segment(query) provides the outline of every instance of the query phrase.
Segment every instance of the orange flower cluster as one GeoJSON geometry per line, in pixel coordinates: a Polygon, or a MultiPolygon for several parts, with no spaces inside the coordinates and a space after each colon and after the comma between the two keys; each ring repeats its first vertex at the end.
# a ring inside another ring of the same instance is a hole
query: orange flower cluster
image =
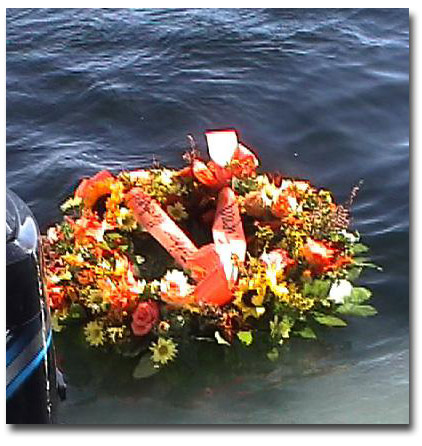
{"type": "MultiPolygon", "coordinates": [[[[122,239],[115,240],[118,246],[112,249],[105,243],[104,236],[105,231],[113,228],[104,221],[100,221],[97,215],[88,209],[81,217],[75,220],[66,217],[66,222],[72,230],[72,237],[71,241],[77,253],[67,253],[57,257],[49,240],[45,238],[44,243],[48,267],[48,273],[46,279],[48,299],[52,308],[57,309],[63,308],[70,303],[66,298],[72,295],[71,291],[81,298],[83,290],[99,291],[101,296],[100,303],[110,305],[114,312],[126,310],[134,305],[145,286],[144,282],[135,279],[132,264],[129,259],[120,249],[122,239]],[[81,249],[88,253],[82,256],[81,249]],[[68,285],[72,278],[72,286],[68,285]]],[[[56,228],[57,241],[64,240],[64,233],[56,228]]]]}
{"type": "Polygon", "coordinates": [[[340,250],[330,247],[328,243],[308,238],[305,245],[303,247],[301,253],[310,266],[311,270],[316,274],[322,274],[331,271],[343,268],[347,265],[352,263],[352,258],[343,254],[340,250]]]}

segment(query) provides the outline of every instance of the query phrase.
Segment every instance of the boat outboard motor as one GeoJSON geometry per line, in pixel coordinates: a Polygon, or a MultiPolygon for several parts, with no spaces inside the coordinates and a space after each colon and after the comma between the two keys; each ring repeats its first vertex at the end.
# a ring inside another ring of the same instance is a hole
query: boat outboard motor
{"type": "Polygon", "coordinates": [[[25,203],[14,193],[7,189],[6,204],[6,365],[6,422],[11,424],[30,423],[54,423],[57,403],[56,371],[49,311],[45,297],[42,273],[42,253],[38,226],[33,215],[25,203]]]}

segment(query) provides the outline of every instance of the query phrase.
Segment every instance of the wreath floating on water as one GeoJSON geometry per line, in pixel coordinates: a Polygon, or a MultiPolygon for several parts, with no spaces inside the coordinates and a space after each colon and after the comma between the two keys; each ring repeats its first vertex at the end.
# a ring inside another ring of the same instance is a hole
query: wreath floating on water
{"type": "Polygon", "coordinates": [[[259,162],[255,154],[239,141],[235,130],[206,132],[210,161],[205,162],[195,149],[184,155],[187,166],[179,170],[161,167],[132,171],[123,171],[116,176],[105,170],[81,182],[74,195],[60,207],[64,214],[63,222],[49,228],[43,241],[46,275],[46,289],[55,331],[59,331],[75,321],[81,323],[86,342],[93,347],[112,348],[123,353],[129,351],[142,357],[134,376],[146,377],[177,358],[179,343],[205,339],[228,345],[239,343],[249,346],[260,333],[265,333],[269,343],[268,359],[277,359],[281,345],[292,335],[315,340],[320,325],[336,327],[346,326],[345,316],[373,316],[377,310],[366,302],[372,297],[369,289],[352,286],[364,267],[377,267],[367,259],[368,248],[360,242],[358,232],[349,232],[350,210],[357,188],[353,189],[347,205],[336,205],[329,190],[315,188],[307,181],[290,179],[272,173],[257,173],[259,162]]]}

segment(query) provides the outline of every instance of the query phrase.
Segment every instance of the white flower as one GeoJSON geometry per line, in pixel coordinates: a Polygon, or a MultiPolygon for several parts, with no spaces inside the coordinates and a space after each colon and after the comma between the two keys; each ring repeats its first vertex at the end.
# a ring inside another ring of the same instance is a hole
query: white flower
{"type": "Polygon", "coordinates": [[[258,186],[262,186],[270,184],[269,180],[267,176],[268,175],[262,174],[261,175],[257,175],[256,180],[258,186]]]}
{"type": "Polygon", "coordinates": [[[280,194],[280,190],[273,184],[267,184],[262,187],[260,197],[264,207],[271,207],[272,203],[273,203],[277,201],[280,194]]]}
{"type": "Polygon", "coordinates": [[[139,170],[135,171],[131,171],[129,174],[130,181],[133,182],[140,181],[140,182],[144,181],[148,181],[150,178],[150,172],[147,170],[139,170]]]}
{"type": "Polygon", "coordinates": [[[287,199],[290,207],[293,211],[297,211],[298,209],[298,203],[296,198],[291,196],[288,196],[287,199]]]}
{"type": "Polygon", "coordinates": [[[144,280],[141,281],[136,279],[135,278],[131,270],[129,268],[127,271],[127,282],[130,286],[129,288],[131,292],[138,294],[142,294],[144,292],[146,285],[146,281],[144,280]]]}
{"type": "Polygon", "coordinates": [[[293,184],[293,182],[292,181],[287,179],[283,179],[281,183],[280,188],[282,190],[284,190],[292,186],[293,184]]]}
{"type": "Polygon", "coordinates": [[[161,281],[160,288],[161,292],[165,294],[173,292],[177,290],[177,293],[181,296],[185,296],[189,295],[192,291],[193,286],[188,283],[188,278],[182,271],[178,270],[173,270],[167,272],[165,276],[161,281]]]}
{"type": "Polygon", "coordinates": [[[54,243],[58,241],[58,235],[56,227],[50,227],[47,231],[47,238],[50,243],[54,243]]]}
{"type": "Polygon", "coordinates": [[[308,183],[305,181],[294,181],[293,184],[294,188],[301,192],[306,192],[310,187],[309,183],[308,183]]]}
{"type": "Polygon", "coordinates": [[[159,176],[158,177],[158,181],[164,185],[168,185],[167,186],[171,184],[173,180],[172,177],[173,177],[173,173],[171,170],[167,169],[161,171],[159,176]]]}
{"type": "Polygon", "coordinates": [[[348,281],[343,279],[336,282],[332,284],[329,294],[328,299],[331,300],[337,304],[342,304],[345,298],[351,295],[353,288],[352,284],[348,281]]]}
{"type": "Polygon", "coordinates": [[[61,281],[60,277],[54,274],[50,276],[49,279],[50,282],[55,284],[60,282],[61,281]]]}

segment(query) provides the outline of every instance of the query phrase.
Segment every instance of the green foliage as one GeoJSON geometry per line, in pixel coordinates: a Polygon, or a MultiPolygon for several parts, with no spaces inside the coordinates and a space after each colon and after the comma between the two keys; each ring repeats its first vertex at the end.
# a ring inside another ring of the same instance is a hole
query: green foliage
{"type": "Polygon", "coordinates": [[[269,247],[271,242],[275,235],[272,229],[265,226],[259,226],[255,234],[257,241],[261,251],[265,250],[269,247]]]}
{"type": "Polygon", "coordinates": [[[241,342],[247,346],[249,346],[253,341],[253,336],[251,331],[239,331],[237,334],[237,336],[241,342]]]}
{"type": "Polygon", "coordinates": [[[154,364],[151,359],[151,355],[143,355],[139,361],[133,372],[133,377],[136,379],[142,379],[147,378],[155,374],[160,370],[158,366],[154,365],[154,364]]]}
{"type": "Polygon", "coordinates": [[[302,337],[302,338],[309,339],[317,339],[317,336],[312,328],[308,326],[307,326],[300,330],[301,331],[296,331],[295,334],[302,337]]]}
{"type": "Polygon", "coordinates": [[[109,232],[105,234],[105,238],[112,240],[118,240],[122,238],[122,235],[120,233],[114,232],[109,232]]]}
{"type": "Polygon", "coordinates": [[[254,191],[258,189],[258,183],[256,179],[257,178],[251,178],[241,179],[234,177],[233,180],[233,187],[236,192],[241,195],[245,195],[249,192],[254,191]]]}
{"type": "Polygon", "coordinates": [[[357,257],[353,259],[355,265],[359,267],[364,267],[371,268],[375,269],[379,271],[383,271],[382,267],[381,267],[370,261],[370,258],[366,257],[357,257]]]}
{"type": "Polygon", "coordinates": [[[279,342],[283,339],[289,338],[290,332],[295,323],[295,318],[289,315],[284,314],[280,322],[278,315],[275,315],[273,321],[270,321],[270,334],[273,339],[277,342],[279,342]]]}
{"type": "Polygon", "coordinates": [[[312,297],[322,299],[327,297],[329,291],[332,283],[328,280],[324,280],[318,279],[311,282],[305,283],[303,290],[303,295],[307,297],[312,297]]]}
{"type": "Polygon", "coordinates": [[[361,267],[354,267],[349,270],[348,270],[347,274],[346,279],[352,282],[356,281],[359,277],[361,273],[363,268],[361,267]]]}
{"type": "Polygon", "coordinates": [[[320,324],[323,325],[337,327],[343,327],[347,325],[347,323],[341,319],[337,317],[334,316],[321,313],[314,313],[313,315],[315,320],[320,324]]]}
{"type": "Polygon", "coordinates": [[[350,303],[345,303],[337,308],[337,312],[345,315],[365,317],[372,316],[377,314],[377,310],[373,306],[369,305],[362,305],[350,303]]]}
{"type": "Polygon", "coordinates": [[[370,299],[372,295],[372,293],[369,289],[362,287],[354,287],[350,296],[348,296],[345,300],[346,303],[359,304],[366,301],[370,299]]]}
{"type": "Polygon", "coordinates": [[[351,246],[349,250],[352,255],[357,255],[365,253],[369,251],[369,247],[365,245],[362,243],[356,243],[351,246]]]}
{"type": "Polygon", "coordinates": [[[73,231],[69,223],[63,223],[60,228],[65,238],[65,240],[69,241],[70,240],[73,238],[73,231]]]}

